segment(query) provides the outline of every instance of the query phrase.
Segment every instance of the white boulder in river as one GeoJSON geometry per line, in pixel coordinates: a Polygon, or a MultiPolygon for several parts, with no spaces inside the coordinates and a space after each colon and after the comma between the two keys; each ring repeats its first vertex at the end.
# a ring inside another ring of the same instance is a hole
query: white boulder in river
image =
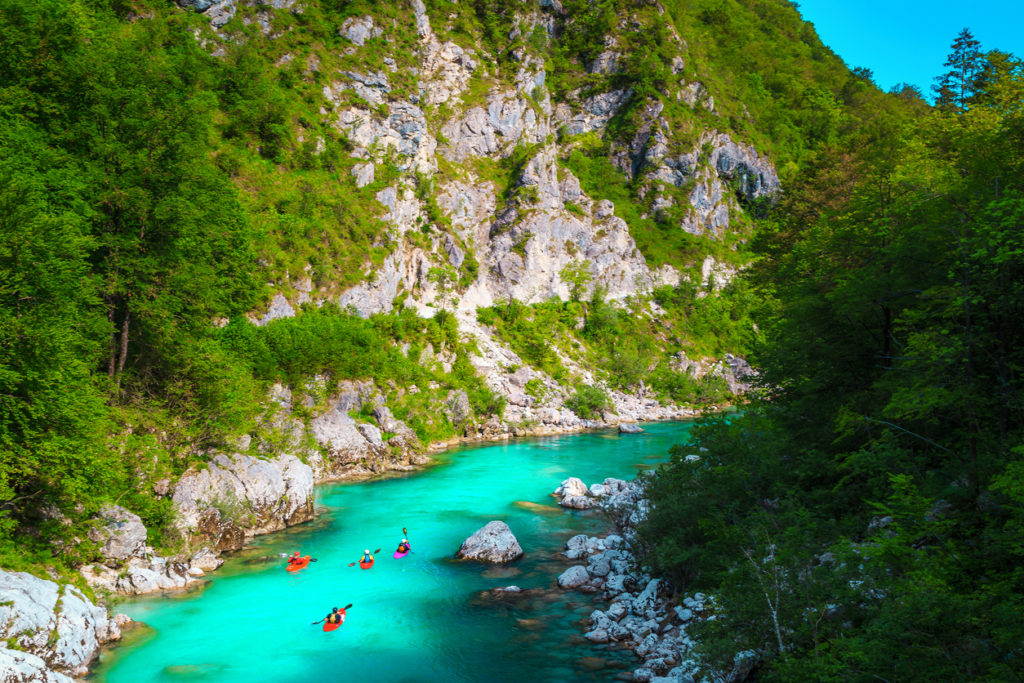
{"type": "Polygon", "coordinates": [[[501,521],[491,521],[463,542],[458,552],[457,557],[495,563],[502,563],[517,559],[524,554],[523,550],[507,524],[501,521]]]}

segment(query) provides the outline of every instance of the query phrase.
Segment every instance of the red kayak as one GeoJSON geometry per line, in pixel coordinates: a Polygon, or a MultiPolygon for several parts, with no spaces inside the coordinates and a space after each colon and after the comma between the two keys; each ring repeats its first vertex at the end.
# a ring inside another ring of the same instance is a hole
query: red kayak
{"type": "Polygon", "coordinates": [[[311,558],[307,555],[293,562],[289,562],[285,570],[292,572],[300,570],[306,567],[310,562],[311,558]]]}
{"type": "Polygon", "coordinates": [[[344,622],[346,616],[343,611],[341,614],[341,621],[337,623],[332,623],[325,621],[323,625],[323,631],[328,632],[333,631],[340,627],[344,622]]]}
{"type": "Polygon", "coordinates": [[[365,570],[371,568],[373,565],[375,560],[373,559],[372,558],[369,562],[365,562],[361,561],[359,563],[360,568],[365,570]]]}

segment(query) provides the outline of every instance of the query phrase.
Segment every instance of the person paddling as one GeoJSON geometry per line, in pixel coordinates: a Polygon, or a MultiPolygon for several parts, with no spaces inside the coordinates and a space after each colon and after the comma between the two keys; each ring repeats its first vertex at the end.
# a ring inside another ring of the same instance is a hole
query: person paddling
{"type": "Polygon", "coordinates": [[[336,607],[332,608],[332,612],[323,619],[314,622],[310,625],[316,625],[325,622],[329,624],[339,624],[343,623],[346,617],[346,613],[347,609],[353,606],[351,603],[340,609],[336,607]]]}
{"type": "MultiPolygon", "coordinates": [[[[362,569],[367,569],[372,566],[374,559],[373,554],[378,553],[382,550],[379,548],[370,553],[369,549],[364,550],[364,554],[358,563],[362,569]]],[[[351,567],[356,565],[356,562],[352,562],[347,566],[351,567]]]]}
{"type": "Polygon", "coordinates": [[[301,559],[299,551],[295,551],[288,559],[288,564],[293,564],[301,561],[301,559]]]}
{"type": "Polygon", "coordinates": [[[410,548],[409,541],[404,537],[398,546],[397,552],[401,554],[405,554],[409,552],[410,548]]]}

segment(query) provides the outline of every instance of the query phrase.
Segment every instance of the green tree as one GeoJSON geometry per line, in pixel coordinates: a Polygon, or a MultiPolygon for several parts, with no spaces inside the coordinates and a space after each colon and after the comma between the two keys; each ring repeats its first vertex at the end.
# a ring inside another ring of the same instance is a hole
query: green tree
{"type": "Polygon", "coordinates": [[[589,267],[585,262],[574,260],[569,263],[560,270],[559,275],[562,281],[569,285],[569,294],[571,302],[577,302],[581,301],[583,295],[592,279],[592,277],[589,267]]]}
{"type": "Polygon", "coordinates": [[[936,105],[942,108],[957,111],[964,111],[977,90],[984,65],[984,59],[980,49],[980,43],[973,36],[969,29],[963,28],[950,47],[951,51],[944,65],[950,69],[937,78],[933,89],[936,95],[936,105]]]}

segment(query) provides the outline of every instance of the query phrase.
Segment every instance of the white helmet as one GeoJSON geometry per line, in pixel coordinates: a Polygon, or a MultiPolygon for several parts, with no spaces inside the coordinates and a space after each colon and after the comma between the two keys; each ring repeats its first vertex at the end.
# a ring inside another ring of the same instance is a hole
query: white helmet
{"type": "Polygon", "coordinates": [[[371,552],[367,549],[365,549],[364,551],[364,555],[365,554],[369,555],[370,553],[371,552]]]}

